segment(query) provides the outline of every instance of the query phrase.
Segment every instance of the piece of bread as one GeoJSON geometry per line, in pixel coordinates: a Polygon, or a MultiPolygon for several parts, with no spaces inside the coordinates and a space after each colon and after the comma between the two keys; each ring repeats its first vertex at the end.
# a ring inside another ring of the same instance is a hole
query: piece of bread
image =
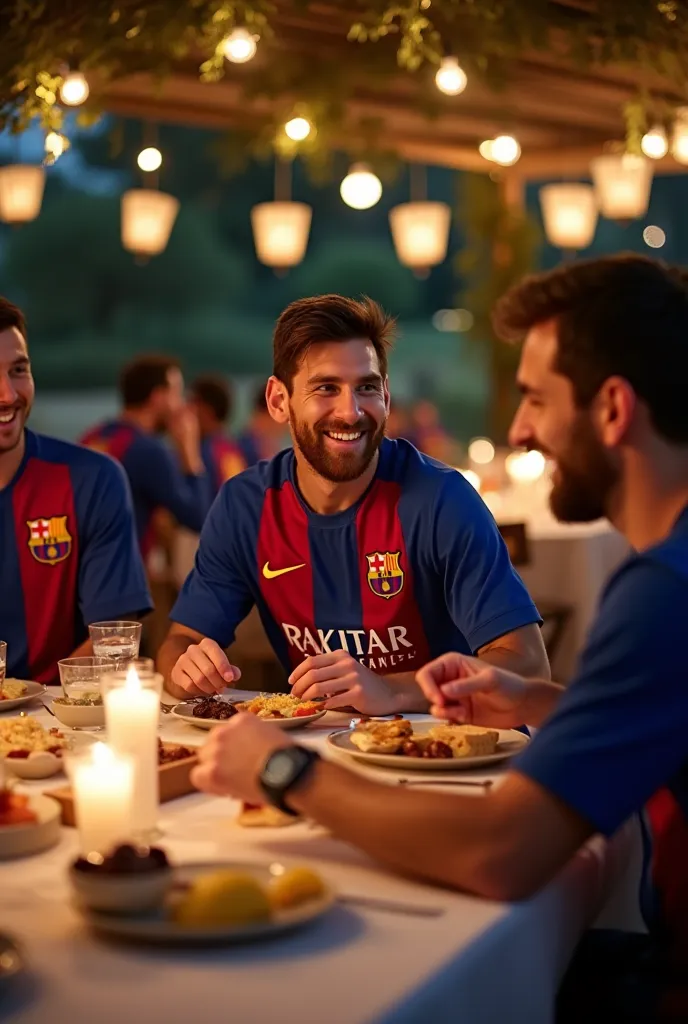
{"type": "Polygon", "coordinates": [[[498,731],[471,725],[443,724],[431,728],[427,735],[432,739],[439,740],[451,746],[454,758],[482,756],[487,756],[495,753],[499,737],[498,731]]]}
{"type": "Polygon", "coordinates": [[[236,820],[238,825],[245,827],[281,827],[296,823],[301,819],[296,816],[288,815],[272,805],[266,805],[256,806],[243,804],[236,820]]]}
{"type": "Polygon", "coordinates": [[[386,722],[378,721],[369,721],[360,723],[351,733],[351,742],[360,750],[365,753],[395,754],[399,752],[405,740],[409,738],[412,732],[412,726],[409,721],[401,719],[386,722]]]}

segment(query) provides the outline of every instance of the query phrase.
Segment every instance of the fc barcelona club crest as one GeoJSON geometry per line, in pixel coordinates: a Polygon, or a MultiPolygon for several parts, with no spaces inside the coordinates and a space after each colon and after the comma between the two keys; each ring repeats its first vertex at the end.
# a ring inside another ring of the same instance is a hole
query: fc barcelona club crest
{"type": "Polygon", "coordinates": [[[54,565],[66,559],[72,551],[72,538],[67,529],[67,515],[26,521],[29,531],[28,545],[33,556],[40,563],[54,565]]]}
{"type": "Polygon", "coordinates": [[[371,589],[376,595],[386,599],[392,598],[400,592],[404,583],[404,572],[399,565],[400,551],[395,552],[376,552],[366,555],[368,566],[367,578],[371,589]]]}

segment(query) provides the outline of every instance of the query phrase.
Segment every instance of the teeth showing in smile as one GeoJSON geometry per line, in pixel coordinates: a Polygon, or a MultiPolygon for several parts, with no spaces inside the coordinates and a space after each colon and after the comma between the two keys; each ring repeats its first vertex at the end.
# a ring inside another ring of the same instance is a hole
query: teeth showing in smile
{"type": "Polygon", "coordinates": [[[16,414],[17,410],[16,409],[6,413],[0,413],[0,424],[7,424],[11,422],[14,418],[16,414]]]}
{"type": "Polygon", "coordinates": [[[339,432],[328,432],[327,436],[331,437],[333,439],[341,441],[353,441],[357,440],[362,436],[362,432],[343,433],[339,432]]]}

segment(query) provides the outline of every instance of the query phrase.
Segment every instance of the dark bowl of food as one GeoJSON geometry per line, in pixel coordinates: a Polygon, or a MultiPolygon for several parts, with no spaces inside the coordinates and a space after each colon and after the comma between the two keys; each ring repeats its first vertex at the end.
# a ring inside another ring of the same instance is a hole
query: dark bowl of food
{"type": "Polygon", "coordinates": [[[153,909],[161,905],[170,886],[172,877],[172,870],[164,850],[157,848],[139,847],[129,844],[121,844],[113,849],[106,857],[96,854],[77,858],[71,866],[69,874],[71,883],[79,902],[91,910],[115,914],[134,914],[153,909]]]}

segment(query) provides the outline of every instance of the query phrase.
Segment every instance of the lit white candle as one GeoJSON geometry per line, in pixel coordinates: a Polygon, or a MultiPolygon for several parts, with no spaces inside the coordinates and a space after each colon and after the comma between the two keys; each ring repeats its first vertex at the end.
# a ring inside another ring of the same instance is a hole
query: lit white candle
{"type": "Polygon", "coordinates": [[[131,759],[117,756],[114,751],[104,744],[99,742],[88,750],[88,756],[75,757],[71,762],[69,771],[75,803],[76,821],[82,854],[86,856],[95,851],[105,854],[115,845],[132,838],[132,805],[134,788],[134,766],[131,759]]]}
{"type": "Polygon", "coordinates": [[[129,665],[126,675],[114,673],[104,678],[103,683],[105,712],[108,741],[117,752],[131,756],[134,761],[133,827],[137,834],[145,834],[156,830],[159,798],[158,771],[158,728],[162,677],[156,674],[145,675],[141,678],[133,665],[129,665]]]}

